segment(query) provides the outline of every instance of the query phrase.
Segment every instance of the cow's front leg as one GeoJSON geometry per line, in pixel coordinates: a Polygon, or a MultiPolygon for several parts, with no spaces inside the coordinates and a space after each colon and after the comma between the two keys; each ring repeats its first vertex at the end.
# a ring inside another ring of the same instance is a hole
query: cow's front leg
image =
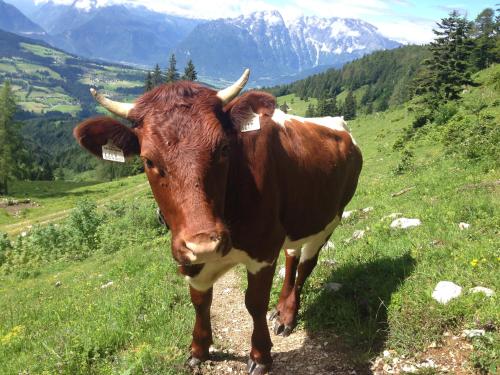
{"type": "Polygon", "coordinates": [[[265,374],[271,367],[272,362],[271,351],[272,344],[266,320],[266,315],[270,297],[270,293],[276,262],[272,265],[264,268],[255,274],[248,272],[248,287],[245,297],[245,304],[253,320],[253,331],[251,339],[252,348],[251,349],[247,369],[251,375],[256,375],[265,374]]]}
{"type": "Polygon", "coordinates": [[[196,317],[192,336],[193,336],[191,347],[191,355],[188,361],[188,365],[193,368],[199,366],[201,362],[207,360],[209,355],[209,348],[212,343],[212,335],[210,315],[210,310],[213,294],[213,288],[211,288],[206,291],[200,291],[190,286],[191,301],[195,309],[196,317]]]}

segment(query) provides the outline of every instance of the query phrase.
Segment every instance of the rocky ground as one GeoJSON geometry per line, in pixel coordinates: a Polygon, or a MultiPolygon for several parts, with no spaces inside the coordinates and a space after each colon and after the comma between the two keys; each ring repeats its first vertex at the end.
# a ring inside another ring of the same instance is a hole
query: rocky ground
{"type": "MultiPolygon", "coordinates": [[[[252,321],[244,305],[244,295],[237,272],[233,269],[221,278],[214,286],[214,297],[212,307],[212,313],[214,337],[215,344],[212,353],[212,359],[204,364],[198,373],[203,375],[228,374],[246,374],[246,364],[250,347],[250,340],[252,325],[252,321]]],[[[304,330],[296,329],[289,337],[274,336],[271,332],[271,337],[274,345],[272,350],[273,360],[273,367],[270,374],[313,374],[317,375],[336,374],[343,375],[366,374],[371,373],[368,365],[364,368],[356,365],[348,355],[348,351],[343,348],[340,339],[332,333],[327,333],[311,335],[304,330]]],[[[272,333],[272,323],[268,322],[269,329],[272,333]]]]}
{"type": "MultiPolygon", "coordinates": [[[[272,350],[273,364],[271,374],[304,375],[308,374],[321,375],[404,374],[418,373],[447,374],[474,374],[467,363],[472,347],[465,337],[446,333],[441,343],[433,343],[426,351],[408,357],[398,356],[396,352],[387,349],[371,362],[363,364],[355,362],[349,350],[343,346],[341,339],[332,332],[324,332],[320,334],[311,334],[302,329],[296,329],[288,338],[270,334],[274,345],[272,350]]],[[[211,360],[205,362],[195,375],[246,374],[246,364],[248,357],[252,324],[251,318],[244,305],[244,295],[238,273],[233,269],[221,278],[214,286],[214,296],[212,308],[212,320],[215,344],[211,349],[211,360]]],[[[269,328],[272,333],[272,323],[268,322],[269,328]]]]}

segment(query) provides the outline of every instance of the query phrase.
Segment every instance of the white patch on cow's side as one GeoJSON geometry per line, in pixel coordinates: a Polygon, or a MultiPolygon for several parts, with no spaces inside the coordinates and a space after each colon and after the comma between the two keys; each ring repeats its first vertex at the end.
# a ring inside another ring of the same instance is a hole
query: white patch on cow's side
{"type": "Polygon", "coordinates": [[[317,253],[334,230],[340,222],[340,217],[336,216],[330,223],[326,225],[324,229],[317,233],[301,239],[293,241],[286,237],[285,242],[282,247],[286,249],[289,255],[295,254],[293,255],[300,258],[300,263],[302,263],[309,259],[313,258],[317,253]]]}
{"type": "Polygon", "coordinates": [[[292,115],[287,114],[282,111],[276,108],[273,114],[272,120],[284,128],[287,121],[294,119],[302,123],[308,122],[313,124],[327,127],[333,130],[340,131],[345,131],[350,135],[352,140],[355,145],[357,144],[350,131],[348,127],[346,122],[343,117],[332,117],[330,116],[314,118],[306,118],[298,116],[292,115]]]}
{"type": "Polygon", "coordinates": [[[263,268],[272,264],[267,262],[260,262],[253,259],[244,251],[232,248],[226,256],[220,258],[215,261],[205,263],[205,264],[200,273],[193,277],[186,276],[186,279],[193,288],[200,291],[205,291],[211,288],[218,279],[237,264],[244,264],[248,271],[253,274],[257,273],[263,268]]]}

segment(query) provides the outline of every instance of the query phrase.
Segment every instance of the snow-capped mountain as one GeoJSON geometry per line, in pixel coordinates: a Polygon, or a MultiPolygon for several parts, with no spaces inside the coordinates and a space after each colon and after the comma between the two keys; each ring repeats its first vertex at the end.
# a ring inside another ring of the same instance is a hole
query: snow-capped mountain
{"type": "Polygon", "coordinates": [[[376,50],[396,48],[399,44],[382,36],[374,26],[366,22],[354,19],[308,17],[302,17],[289,21],[288,28],[293,48],[299,59],[300,70],[322,65],[329,65],[359,57],[376,50]]]}
{"type": "Polygon", "coordinates": [[[253,68],[253,77],[270,78],[295,74],[324,66],[338,66],[376,50],[395,48],[400,44],[382,36],[374,26],[361,20],[336,18],[304,17],[285,21],[279,11],[262,11],[235,18],[217,20],[199,24],[178,46],[175,51],[180,64],[191,58],[202,75],[224,78],[235,78],[246,65],[253,68]]]}
{"type": "Polygon", "coordinates": [[[171,53],[175,53],[180,71],[191,58],[200,76],[215,81],[231,80],[239,76],[245,67],[251,67],[253,84],[268,85],[289,81],[333,67],[339,67],[348,62],[376,50],[396,48],[399,44],[382,36],[374,26],[361,20],[336,18],[302,17],[285,21],[279,11],[261,11],[233,18],[210,20],[193,19],[156,12],[130,1],[118,4],[111,0],[75,0],[66,4],[56,3],[52,0],[40,0],[29,16],[48,33],[42,36],[44,40],[57,47],[81,56],[119,62],[152,66],[156,63],[165,66],[171,53]]]}

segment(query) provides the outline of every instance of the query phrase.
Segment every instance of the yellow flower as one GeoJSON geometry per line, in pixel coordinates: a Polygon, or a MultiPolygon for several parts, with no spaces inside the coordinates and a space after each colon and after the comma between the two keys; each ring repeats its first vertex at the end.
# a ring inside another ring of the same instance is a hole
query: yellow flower
{"type": "Polygon", "coordinates": [[[473,267],[477,267],[479,261],[477,261],[479,260],[475,258],[470,261],[470,265],[473,267]]]}
{"type": "Polygon", "coordinates": [[[11,331],[1,338],[1,343],[5,345],[6,344],[7,344],[17,337],[18,336],[23,334],[25,329],[25,327],[21,325],[20,325],[12,328],[11,331]]]}

